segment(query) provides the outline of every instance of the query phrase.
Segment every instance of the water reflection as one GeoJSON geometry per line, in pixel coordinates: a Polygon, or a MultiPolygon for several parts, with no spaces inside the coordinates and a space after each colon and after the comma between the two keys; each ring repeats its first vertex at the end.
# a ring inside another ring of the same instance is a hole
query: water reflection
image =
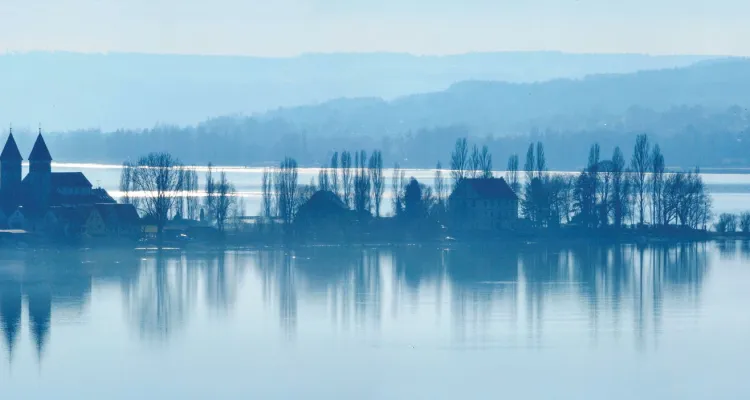
{"type": "Polygon", "coordinates": [[[666,300],[692,311],[700,306],[702,286],[715,250],[721,258],[734,257],[738,250],[747,258],[750,250],[747,243],[723,242],[715,244],[663,244],[651,246],[614,246],[534,244],[447,248],[420,246],[397,248],[357,248],[313,247],[290,250],[187,253],[167,252],[90,251],[3,253],[0,257],[0,324],[9,361],[13,359],[15,346],[25,322],[40,361],[58,322],[81,319],[90,305],[92,286],[121,293],[122,305],[107,312],[121,315],[139,339],[165,341],[192,328],[191,322],[204,312],[214,317],[200,327],[251,315],[256,326],[264,326],[273,319],[279,336],[292,341],[312,330],[363,338],[387,336],[394,342],[420,340],[419,344],[473,347],[500,346],[535,347],[564,340],[582,340],[567,334],[580,331],[588,332],[587,343],[596,344],[600,338],[632,335],[637,349],[657,345],[664,317],[666,300]],[[582,324],[585,330],[570,328],[582,324]],[[28,318],[22,319],[24,305],[28,318]],[[266,314],[254,309],[257,304],[266,314]]]}

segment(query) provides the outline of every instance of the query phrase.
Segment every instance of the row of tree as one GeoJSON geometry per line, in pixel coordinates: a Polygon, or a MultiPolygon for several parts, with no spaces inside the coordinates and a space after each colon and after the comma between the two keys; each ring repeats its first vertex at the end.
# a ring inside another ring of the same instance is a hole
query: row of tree
{"type": "Polygon", "coordinates": [[[238,200],[234,186],[228,180],[225,172],[219,172],[218,180],[214,175],[213,168],[209,163],[205,179],[205,187],[202,195],[199,192],[198,176],[195,166],[184,166],[178,159],[167,153],[151,153],[139,158],[135,163],[125,162],[122,167],[120,180],[121,202],[134,205],[141,215],[153,218],[157,227],[157,233],[160,238],[169,219],[207,220],[212,222],[223,233],[232,213],[241,214],[243,206],[238,200]],[[202,196],[203,203],[199,204],[202,196]]]}
{"type": "Polygon", "coordinates": [[[717,232],[722,233],[735,233],[738,229],[745,234],[750,233],[750,212],[745,212],[740,214],[724,213],[720,214],[717,222],[715,226],[717,232]]]}
{"type": "MultiPolygon", "coordinates": [[[[519,176],[519,157],[513,154],[509,159],[505,179],[520,198],[522,214],[536,226],[543,227],[557,226],[562,223],[576,223],[591,228],[611,226],[621,227],[629,220],[631,224],[643,226],[648,223],[655,226],[679,225],[694,228],[706,228],[711,219],[711,199],[698,170],[685,172],[667,172],[663,155],[658,145],[650,146],[647,135],[638,135],[632,157],[628,165],[619,147],[615,147],[611,159],[602,159],[600,147],[597,143],[591,146],[586,167],[576,175],[548,172],[543,143],[529,144],[524,165],[524,179],[522,192],[519,176]]],[[[453,157],[464,148],[464,139],[457,142],[453,157]]],[[[462,176],[454,171],[455,176],[462,176]]]]}
{"type": "Polygon", "coordinates": [[[261,180],[261,216],[266,218],[279,217],[286,223],[290,223],[293,219],[297,209],[317,190],[329,191],[337,195],[346,206],[360,213],[373,213],[380,216],[385,185],[382,152],[375,150],[368,156],[365,150],[352,153],[348,151],[334,152],[329,164],[320,169],[317,181],[313,178],[308,185],[298,185],[298,165],[296,160],[286,157],[277,168],[264,168],[261,180]]]}

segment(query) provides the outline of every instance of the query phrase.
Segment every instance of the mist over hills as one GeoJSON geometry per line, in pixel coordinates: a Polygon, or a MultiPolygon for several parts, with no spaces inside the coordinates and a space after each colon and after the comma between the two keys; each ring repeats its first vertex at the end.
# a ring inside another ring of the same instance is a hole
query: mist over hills
{"type": "MultiPolygon", "coordinates": [[[[415,93],[436,92],[451,87],[444,94],[446,105],[453,107],[457,98],[483,92],[472,89],[477,83],[453,84],[464,81],[538,82],[561,78],[578,78],[591,74],[632,72],[642,70],[680,67],[716,58],[707,56],[654,56],[631,54],[568,54],[553,52],[508,52],[437,56],[380,53],[362,54],[313,54],[290,58],[265,58],[229,56],[52,53],[0,54],[0,123],[32,126],[41,121],[47,129],[58,131],[91,128],[106,130],[146,128],[158,123],[182,125],[195,124],[211,116],[260,113],[278,108],[314,104],[345,97],[362,97],[392,99],[407,95],[393,105],[404,104],[404,112],[433,105],[424,96],[407,96],[415,93]]],[[[357,118],[356,113],[383,106],[374,100],[328,102],[314,110],[316,114],[330,108],[342,107],[346,118],[357,118]]],[[[285,111],[280,114],[294,120],[301,118],[285,111]]],[[[428,114],[420,113],[421,118],[434,118],[428,114]]],[[[332,118],[324,113],[316,118],[332,118]]],[[[437,119],[434,124],[444,123],[445,119],[437,119]]]]}
{"type": "Polygon", "coordinates": [[[451,85],[447,90],[401,97],[391,101],[379,99],[340,99],[317,105],[284,109],[266,113],[262,118],[283,120],[313,135],[346,134],[382,135],[443,126],[462,125],[476,136],[519,134],[527,133],[532,130],[563,130],[588,129],[624,122],[622,116],[646,110],[664,112],[674,108],[699,106],[711,109],[723,109],[734,106],[746,107],[750,105],[750,59],[727,59],[700,63],[688,67],[636,72],[627,74],[598,74],[579,79],[558,79],[546,82],[520,83],[485,81],[465,81],[451,85]]]}

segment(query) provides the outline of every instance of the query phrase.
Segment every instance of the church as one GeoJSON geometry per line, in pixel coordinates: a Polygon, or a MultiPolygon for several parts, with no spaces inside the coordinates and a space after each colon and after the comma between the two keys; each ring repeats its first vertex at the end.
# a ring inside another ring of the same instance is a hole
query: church
{"type": "Polygon", "coordinates": [[[129,229],[124,230],[132,234],[140,222],[137,212],[132,205],[118,204],[103,188],[95,188],[82,172],[52,172],[52,157],[40,130],[28,158],[29,167],[26,176],[22,176],[22,168],[23,158],[11,131],[0,155],[0,229],[19,229],[34,233],[50,233],[71,235],[86,234],[87,223],[94,219],[97,223],[96,232],[101,235],[105,235],[109,232],[123,232],[122,227],[126,225],[129,229]],[[107,221],[111,226],[102,228],[102,221],[107,221]]]}

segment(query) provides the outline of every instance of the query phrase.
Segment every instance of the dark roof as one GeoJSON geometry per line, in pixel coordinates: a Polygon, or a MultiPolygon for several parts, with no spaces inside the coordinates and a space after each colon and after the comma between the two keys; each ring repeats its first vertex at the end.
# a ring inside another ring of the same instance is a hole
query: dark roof
{"type": "Polygon", "coordinates": [[[100,203],[94,205],[107,222],[115,222],[121,224],[136,224],[140,223],[140,218],[134,206],[130,204],[122,204],[100,203]]]}
{"type": "Polygon", "coordinates": [[[348,213],[349,209],[337,195],[329,191],[317,191],[305,203],[300,206],[296,218],[298,220],[304,220],[310,218],[325,218],[334,215],[340,215],[348,213]]]}
{"type": "Polygon", "coordinates": [[[29,159],[31,161],[52,161],[52,158],[44,140],[40,132],[37,138],[30,154],[29,159]]]}
{"type": "Polygon", "coordinates": [[[83,173],[79,172],[56,172],[51,174],[51,184],[52,188],[69,187],[81,187],[90,188],[93,186],[83,173]]]}
{"type": "Polygon", "coordinates": [[[503,178],[468,178],[463,180],[463,183],[470,186],[479,197],[485,199],[517,199],[517,196],[503,178]]]}
{"type": "Polygon", "coordinates": [[[21,155],[16,142],[11,132],[0,155],[0,161],[20,161],[23,159],[21,155]]]}
{"type": "Polygon", "coordinates": [[[314,193],[310,198],[304,205],[306,208],[319,209],[339,209],[348,210],[348,207],[343,202],[337,195],[330,191],[322,191],[322,190],[314,193]]]}

